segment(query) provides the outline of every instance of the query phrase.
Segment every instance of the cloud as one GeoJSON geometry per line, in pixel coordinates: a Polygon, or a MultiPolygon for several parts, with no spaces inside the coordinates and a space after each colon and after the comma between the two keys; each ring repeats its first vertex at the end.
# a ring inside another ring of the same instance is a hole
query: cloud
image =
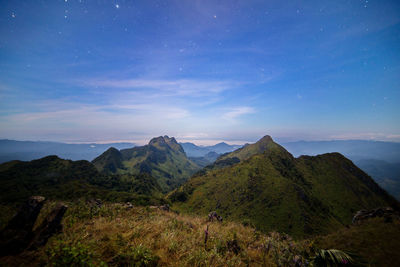
{"type": "Polygon", "coordinates": [[[133,79],[94,79],[83,82],[83,85],[98,88],[108,88],[131,89],[142,90],[151,89],[160,93],[161,92],[163,96],[203,96],[219,94],[224,91],[232,89],[240,85],[240,82],[222,81],[202,81],[186,79],[170,80],[133,79]]]}
{"type": "Polygon", "coordinates": [[[230,121],[231,122],[235,122],[238,117],[244,115],[248,114],[255,113],[255,112],[254,108],[250,107],[243,106],[241,107],[236,107],[229,111],[225,113],[224,113],[222,117],[226,120],[230,121]]]}
{"type": "Polygon", "coordinates": [[[335,135],[330,136],[328,139],[347,140],[373,140],[378,141],[376,140],[383,141],[390,141],[399,142],[400,140],[400,134],[380,133],[368,132],[366,133],[347,133],[335,135]]]}

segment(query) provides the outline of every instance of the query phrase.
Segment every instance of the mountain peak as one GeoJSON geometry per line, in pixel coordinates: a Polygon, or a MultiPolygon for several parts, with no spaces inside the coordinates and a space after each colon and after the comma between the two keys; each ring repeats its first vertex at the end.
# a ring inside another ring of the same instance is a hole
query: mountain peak
{"type": "Polygon", "coordinates": [[[267,135],[265,135],[265,136],[258,140],[256,143],[265,143],[274,142],[271,136],[267,135]]]}
{"type": "Polygon", "coordinates": [[[149,145],[150,146],[158,147],[159,148],[164,149],[168,148],[174,150],[174,151],[184,153],[184,151],[180,144],[179,145],[174,137],[170,137],[166,135],[164,136],[162,136],[156,137],[150,140],[149,145]]]}
{"type": "Polygon", "coordinates": [[[165,135],[166,136],[161,136],[153,138],[150,140],[149,145],[156,144],[156,143],[161,144],[178,144],[175,138],[173,137],[170,138],[169,136],[165,135]]]}
{"type": "Polygon", "coordinates": [[[238,159],[243,160],[247,159],[254,155],[259,154],[261,154],[268,151],[270,152],[275,151],[282,151],[289,154],[284,148],[274,142],[270,135],[266,135],[265,136],[258,140],[256,143],[252,144],[247,144],[241,148],[221,157],[220,159],[224,160],[224,159],[237,157],[238,159]]]}

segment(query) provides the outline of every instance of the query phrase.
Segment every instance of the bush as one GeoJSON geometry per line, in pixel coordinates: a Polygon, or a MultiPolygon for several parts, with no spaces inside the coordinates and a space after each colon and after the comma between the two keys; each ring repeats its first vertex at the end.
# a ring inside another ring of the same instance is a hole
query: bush
{"type": "Polygon", "coordinates": [[[159,260],[158,256],[153,254],[153,252],[149,249],[141,245],[137,247],[133,248],[127,252],[121,253],[119,254],[114,258],[112,263],[118,266],[124,266],[145,267],[157,266],[159,260]]]}
{"type": "Polygon", "coordinates": [[[93,259],[93,256],[89,248],[81,244],[82,243],[71,244],[64,241],[57,241],[54,245],[47,250],[48,262],[48,266],[92,266],[96,265],[93,259]]]}

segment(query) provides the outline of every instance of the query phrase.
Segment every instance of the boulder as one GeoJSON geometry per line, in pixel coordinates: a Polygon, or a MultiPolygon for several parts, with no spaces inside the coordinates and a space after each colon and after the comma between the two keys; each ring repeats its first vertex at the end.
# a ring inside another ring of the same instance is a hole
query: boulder
{"type": "Polygon", "coordinates": [[[36,249],[46,244],[48,239],[54,234],[60,232],[62,229],[61,221],[68,207],[68,206],[60,202],[50,213],[45,219],[42,223],[34,232],[33,238],[28,247],[31,250],[36,249]]]}
{"type": "Polygon", "coordinates": [[[13,255],[18,254],[27,249],[36,249],[46,244],[47,240],[54,234],[62,230],[61,221],[67,209],[66,205],[59,203],[45,218],[42,224],[33,232],[33,227],[42,208],[45,200],[45,198],[40,196],[34,196],[29,198],[27,202],[25,202],[15,216],[12,218],[4,229],[0,234],[0,256],[13,255]]]}
{"type": "Polygon", "coordinates": [[[217,211],[213,211],[209,213],[208,216],[209,221],[214,221],[215,218],[217,221],[222,222],[223,219],[221,215],[220,217],[216,212],[217,211]]]}
{"type": "Polygon", "coordinates": [[[22,251],[26,248],[33,236],[32,229],[43,206],[46,198],[39,196],[32,196],[23,204],[19,210],[9,222],[0,234],[0,256],[7,255],[16,254],[22,251]]]}
{"type": "Polygon", "coordinates": [[[384,208],[379,208],[371,210],[361,210],[356,213],[353,218],[352,221],[353,224],[358,224],[366,220],[373,218],[380,217],[384,217],[386,222],[390,222],[394,219],[400,219],[400,215],[399,212],[389,207],[382,207],[384,208]]]}

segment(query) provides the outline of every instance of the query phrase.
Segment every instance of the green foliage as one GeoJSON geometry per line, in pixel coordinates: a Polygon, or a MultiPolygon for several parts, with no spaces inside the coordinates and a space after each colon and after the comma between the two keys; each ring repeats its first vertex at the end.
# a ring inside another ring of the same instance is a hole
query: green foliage
{"type": "Polygon", "coordinates": [[[84,161],[76,161],[64,160],[54,156],[49,156],[41,159],[28,162],[19,162],[5,163],[0,165],[0,187],[2,190],[0,197],[0,203],[8,204],[11,203],[20,203],[33,195],[42,195],[48,199],[71,200],[75,200],[81,198],[90,199],[99,198],[106,201],[119,202],[125,202],[129,201],[138,204],[145,204],[161,202],[161,189],[157,182],[154,178],[147,174],[135,175],[120,175],[100,174],[90,162],[84,161]]]}
{"type": "Polygon", "coordinates": [[[349,227],[345,227],[328,235],[316,237],[314,241],[315,246],[324,249],[336,248],[337,249],[348,252],[353,259],[359,263],[363,263],[367,266],[400,266],[400,250],[398,249],[400,246],[400,221],[398,220],[388,223],[382,218],[375,218],[364,222],[360,225],[356,225],[349,227]],[[354,257],[355,254],[359,257],[354,257]]]}
{"type": "Polygon", "coordinates": [[[113,260],[112,265],[121,266],[144,267],[148,267],[157,266],[159,260],[158,256],[153,254],[151,250],[145,247],[145,246],[140,245],[132,248],[126,252],[123,252],[117,255],[113,260]]]}
{"type": "Polygon", "coordinates": [[[54,242],[52,246],[48,248],[47,252],[48,260],[47,265],[50,266],[93,266],[97,266],[96,262],[94,261],[93,256],[88,247],[84,245],[79,242],[74,244],[67,242],[61,241],[54,242]]]}
{"type": "Polygon", "coordinates": [[[351,266],[355,263],[352,257],[348,254],[342,251],[336,249],[332,249],[326,250],[322,249],[318,251],[313,259],[313,262],[314,266],[318,267],[335,266],[351,266]]]}

